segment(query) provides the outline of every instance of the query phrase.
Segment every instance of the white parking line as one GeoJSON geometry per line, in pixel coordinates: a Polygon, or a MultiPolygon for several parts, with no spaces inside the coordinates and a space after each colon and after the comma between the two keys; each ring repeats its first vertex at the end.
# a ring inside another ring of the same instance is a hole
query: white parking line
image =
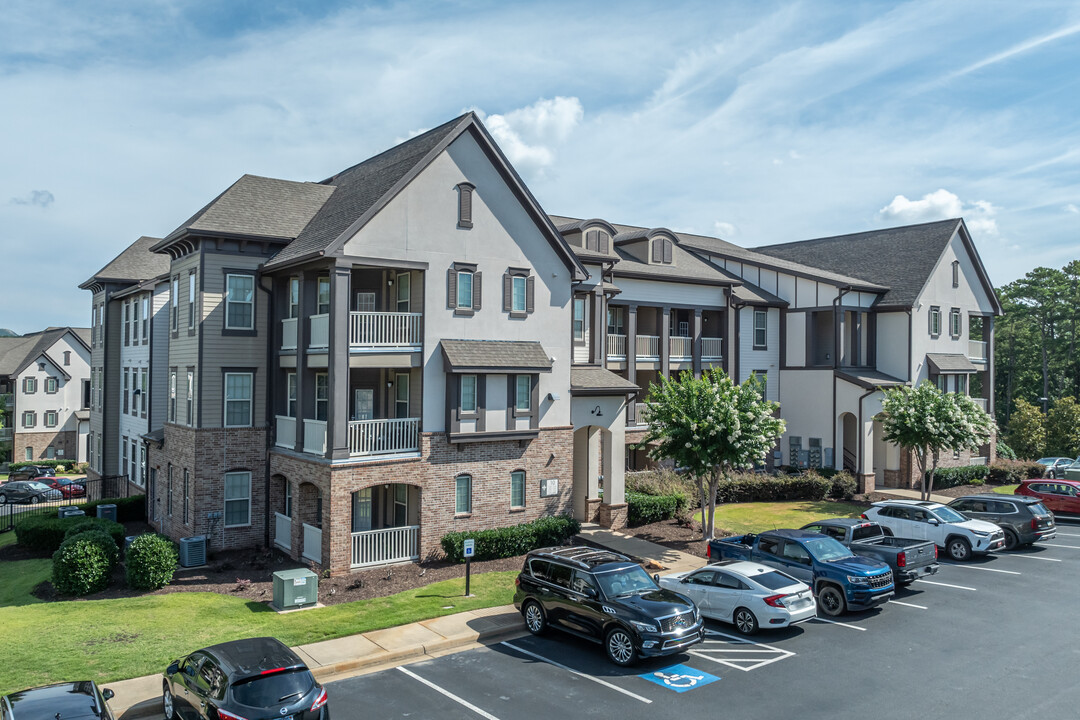
{"type": "Polygon", "coordinates": [[[1046,547],[1064,548],[1075,549],[1080,549],[1080,546],[1063,545],[1057,544],[1044,543],[1043,546],[1046,547]]]}
{"type": "Polygon", "coordinates": [[[889,600],[888,603],[895,604],[907,607],[925,610],[929,609],[925,606],[893,600],[889,600]]]}
{"type": "Polygon", "coordinates": [[[951,567],[958,567],[968,569],[972,569],[1000,573],[1004,574],[1021,575],[1022,573],[1015,571],[1004,570],[973,565],[969,565],[956,563],[940,563],[943,565],[951,567]]]}
{"type": "Polygon", "coordinates": [[[917,582],[959,589],[971,591],[976,591],[976,588],[958,585],[936,582],[919,579],[914,581],[917,582]]]}
{"type": "Polygon", "coordinates": [[[1058,531],[1057,535],[1065,537],[1080,537],[1080,534],[1063,533],[1059,532],[1058,531]]]}
{"type": "Polygon", "coordinates": [[[838,625],[850,628],[855,630],[862,631],[866,631],[866,628],[851,624],[828,619],[819,617],[815,617],[810,620],[820,622],[838,625]]]}
{"type": "Polygon", "coordinates": [[[647,704],[652,704],[651,700],[619,687],[611,683],[576,670],[551,659],[525,649],[508,642],[504,641],[501,644],[516,651],[570,672],[583,678],[597,683],[647,704]]]}
{"type": "Polygon", "coordinates": [[[1061,562],[1061,560],[1056,558],[1041,557],[1041,556],[1032,554],[1015,553],[1008,556],[1011,557],[1030,559],[1035,559],[1039,560],[1057,562],[1061,562]]]}
{"type": "Polygon", "coordinates": [[[692,655],[747,672],[795,655],[794,652],[709,629],[706,633],[706,642],[689,651],[692,655]],[[731,653],[744,653],[745,655],[733,658],[724,656],[731,653]],[[730,645],[748,645],[754,647],[734,648],[730,645]],[[719,640],[710,640],[714,637],[724,638],[719,640]]]}
{"type": "Polygon", "coordinates": [[[433,689],[476,713],[487,720],[500,720],[492,715],[426,679],[399,665],[397,669],[409,676],[433,689]]]}

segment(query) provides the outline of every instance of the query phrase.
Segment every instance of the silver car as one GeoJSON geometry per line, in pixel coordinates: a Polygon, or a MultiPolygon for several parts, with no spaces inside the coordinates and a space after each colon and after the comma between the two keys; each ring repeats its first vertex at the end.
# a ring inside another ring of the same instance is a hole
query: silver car
{"type": "Polygon", "coordinates": [[[0,485],[0,504],[13,503],[29,503],[34,504],[42,502],[62,500],[62,493],[39,481],[11,481],[0,485]]]}

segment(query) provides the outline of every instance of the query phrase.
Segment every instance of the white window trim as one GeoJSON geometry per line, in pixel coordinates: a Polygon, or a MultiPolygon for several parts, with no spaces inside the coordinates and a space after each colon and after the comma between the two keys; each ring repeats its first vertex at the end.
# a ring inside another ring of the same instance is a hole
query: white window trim
{"type": "Polygon", "coordinates": [[[474,272],[469,270],[457,270],[456,296],[456,309],[469,310],[473,309],[473,292],[474,272]],[[466,295],[467,302],[462,302],[463,286],[461,279],[467,275],[469,290],[466,295]]]}
{"type": "MultiPolygon", "coordinates": [[[[196,326],[196,311],[197,279],[195,271],[190,271],[188,275],[188,328],[193,330],[196,326]]],[[[253,291],[253,300],[254,298],[254,289],[253,291]]]]}
{"type": "Polygon", "coordinates": [[[753,310],[753,349],[758,350],[768,350],[768,310],[753,310]],[[761,343],[758,342],[758,332],[761,331],[763,339],[761,343]],[[763,321],[762,325],[759,329],[757,321],[760,316],[763,321]]]}
{"type": "Polygon", "coordinates": [[[478,393],[479,380],[478,376],[474,374],[461,375],[459,382],[460,392],[459,406],[462,416],[474,416],[478,414],[478,407],[479,391],[478,393]],[[465,391],[465,382],[466,378],[473,378],[473,384],[471,396],[472,405],[471,409],[467,409],[465,405],[466,394],[465,391]]]}
{"type": "Polygon", "coordinates": [[[527,301],[528,283],[528,277],[523,275],[513,275],[511,278],[511,312],[522,313],[527,312],[528,300],[527,301]],[[520,308],[518,305],[518,292],[520,286],[520,308]]]}
{"type": "Polygon", "coordinates": [[[224,427],[251,427],[253,422],[254,398],[255,393],[254,382],[254,373],[248,372],[225,372],[223,379],[223,417],[222,419],[224,427]],[[250,394],[248,398],[228,398],[228,381],[230,376],[247,376],[250,380],[250,394]],[[229,413],[228,411],[230,402],[244,402],[248,403],[248,414],[247,422],[243,424],[230,424],[228,421],[229,413]]]}
{"type": "Polygon", "coordinates": [[[255,286],[254,275],[246,273],[226,273],[225,300],[225,329],[230,330],[253,330],[255,326],[255,286]],[[233,278],[245,278],[250,280],[252,284],[251,296],[251,300],[246,301],[234,300],[230,298],[230,283],[233,278]],[[245,326],[230,324],[229,320],[230,316],[229,307],[233,305],[247,305],[251,307],[250,318],[250,324],[245,326]]]}
{"type": "Polygon", "coordinates": [[[58,426],[59,415],[58,411],[45,411],[43,414],[43,419],[44,427],[49,428],[54,428],[58,426]],[[52,415],[52,422],[50,425],[49,419],[52,415]]]}
{"type": "Polygon", "coordinates": [[[224,474],[223,479],[223,523],[228,516],[228,507],[229,503],[233,503],[242,502],[246,503],[247,517],[247,523],[231,524],[224,524],[225,529],[245,527],[250,527],[252,524],[252,473],[249,471],[232,471],[224,474]],[[228,477],[232,475],[247,475],[247,495],[243,497],[238,497],[230,498],[228,495],[228,477]]]}

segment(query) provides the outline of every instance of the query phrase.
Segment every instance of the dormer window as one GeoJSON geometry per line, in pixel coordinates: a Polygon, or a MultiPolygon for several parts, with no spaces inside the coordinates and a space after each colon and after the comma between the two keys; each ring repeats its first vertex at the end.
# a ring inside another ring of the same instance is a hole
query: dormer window
{"type": "Polygon", "coordinates": [[[672,241],[666,237],[655,238],[652,242],[652,252],[651,257],[654,264],[672,264],[672,241]]]}
{"type": "Polygon", "coordinates": [[[590,230],[585,233],[585,240],[584,249],[608,255],[610,246],[610,236],[605,230],[590,230]]]}
{"type": "Polygon", "coordinates": [[[472,197],[475,186],[470,183],[465,182],[457,184],[458,198],[458,220],[457,227],[467,229],[473,227],[472,216],[472,197]]]}

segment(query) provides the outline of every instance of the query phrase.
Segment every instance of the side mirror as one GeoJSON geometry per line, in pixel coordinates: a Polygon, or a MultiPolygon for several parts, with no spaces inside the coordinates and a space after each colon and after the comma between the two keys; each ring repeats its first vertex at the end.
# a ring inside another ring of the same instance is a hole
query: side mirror
{"type": "MultiPolygon", "coordinates": [[[[658,586],[660,582],[660,578],[659,574],[654,574],[653,577],[654,582],[655,582],[658,586]]],[[[682,581],[685,582],[685,579],[682,581]]]]}
{"type": "Polygon", "coordinates": [[[811,559],[808,557],[803,557],[805,558],[800,558],[799,562],[802,564],[807,565],[811,565],[812,563],[811,559]]]}
{"type": "Polygon", "coordinates": [[[167,667],[166,672],[167,675],[173,675],[177,673],[179,668],[178,662],[174,661],[167,667]]]}
{"type": "Polygon", "coordinates": [[[106,701],[110,700],[114,697],[115,693],[109,688],[102,689],[102,696],[106,701]]]}
{"type": "Polygon", "coordinates": [[[940,525],[940,524],[939,520],[935,518],[931,518],[928,522],[932,525],[936,526],[940,525]]]}

